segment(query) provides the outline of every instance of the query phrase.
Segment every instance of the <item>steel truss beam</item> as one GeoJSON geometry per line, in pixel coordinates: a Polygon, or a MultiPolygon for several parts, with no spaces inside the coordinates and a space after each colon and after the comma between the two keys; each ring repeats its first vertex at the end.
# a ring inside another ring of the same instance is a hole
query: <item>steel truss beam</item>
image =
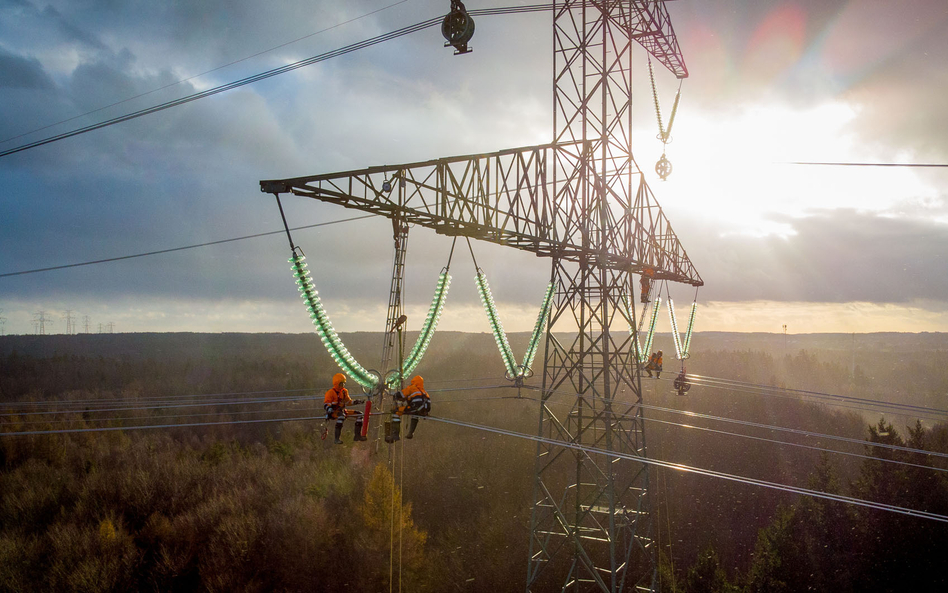
{"type": "Polygon", "coordinates": [[[648,268],[655,271],[655,277],[699,286],[703,283],[640,172],[629,169],[626,178],[636,178],[636,193],[631,201],[595,174],[591,142],[574,142],[558,145],[545,145],[500,151],[488,154],[443,158],[424,162],[366,168],[360,170],[260,182],[261,191],[274,194],[291,193],[430,228],[444,235],[470,237],[516,248],[547,257],[556,257],[570,261],[595,260],[598,265],[639,273],[648,268]],[[583,217],[583,208],[574,198],[589,187],[606,187],[613,201],[603,213],[605,226],[590,227],[583,217]],[[387,181],[390,191],[383,189],[387,181]]]}

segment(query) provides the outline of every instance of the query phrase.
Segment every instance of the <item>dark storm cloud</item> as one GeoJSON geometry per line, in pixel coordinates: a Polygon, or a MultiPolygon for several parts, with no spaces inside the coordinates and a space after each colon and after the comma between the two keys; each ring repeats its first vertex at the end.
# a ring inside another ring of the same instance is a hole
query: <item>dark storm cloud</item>
{"type": "Polygon", "coordinates": [[[0,46],[0,80],[2,80],[2,86],[8,89],[49,89],[53,87],[53,83],[38,60],[16,55],[5,51],[0,46]]]}
{"type": "Polygon", "coordinates": [[[890,217],[845,210],[816,213],[806,217],[780,220],[791,225],[797,234],[789,237],[752,238],[743,236],[724,237],[693,248],[695,260],[707,285],[702,291],[702,299],[735,301],[760,299],[781,301],[905,303],[914,299],[943,300],[948,292],[948,225],[923,219],[890,217]]]}
{"type": "Polygon", "coordinates": [[[100,41],[95,35],[75,24],[61,14],[57,9],[48,4],[43,10],[42,14],[43,18],[48,19],[56,23],[65,40],[95,50],[108,50],[107,46],[100,41]]]}

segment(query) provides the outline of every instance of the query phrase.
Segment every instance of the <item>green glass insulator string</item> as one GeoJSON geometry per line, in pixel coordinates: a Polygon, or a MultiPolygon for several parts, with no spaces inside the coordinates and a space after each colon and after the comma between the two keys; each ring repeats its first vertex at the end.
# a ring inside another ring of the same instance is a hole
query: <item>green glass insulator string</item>
{"type": "Polygon", "coordinates": [[[669,296],[668,303],[669,314],[672,334],[677,359],[681,360],[683,356],[682,342],[679,333],[675,312],[673,299],[669,296]]]}
{"type": "Polygon", "coordinates": [[[418,365],[426,352],[442,314],[451,280],[451,276],[445,271],[440,274],[430,308],[414,345],[402,366],[402,376],[410,375],[418,365]]]}
{"type": "Polygon", "coordinates": [[[649,328],[644,346],[640,350],[639,357],[639,362],[646,362],[648,356],[651,349],[657,320],[661,305],[661,298],[659,297],[654,300],[652,307],[653,307],[649,325],[649,328]]]}
{"type": "Polygon", "coordinates": [[[518,365],[501,322],[485,274],[479,269],[476,278],[477,288],[496,342],[508,373],[508,377],[513,379],[525,377],[530,370],[538,350],[540,341],[546,327],[555,287],[553,283],[549,284],[545,293],[535,325],[523,359],[523,363],[518,365]]]}
{"type": "Polygon", "coordinates": [[[371,390],[378,384],[379,378],[371,373],[358,363],[348,350],[334,329],[322,304],[308,270],[308,266],[305,262],[305,257],[301,252],[295,251],[293,255],[289,260],[298,288],[310,314],[311,319],[322,342],[333,359],[344,373],[366,390],[371,390]]]}
{"type": "MultiPolygon", "coordinates": [[[[634,321],[632,306],[627,295],[623,295],[621,298],[625,311],[626,316],[629,327],[629,331],[633,338],[632,343],[635,359],[640,362],[642,361],[642,356],[634,321]]],[[[641,329],[641,321],[640,323],[639,332],[641,329]]],[[[643,319],[644,317],[644,308],[643,310],[643,319]]]]}
{"type": "Polygon", "coordinates": [[[486,277],[482,271],[478,270],[476,278],[477,288],[496,342],[509,376],[515,378],[518,374],[516,361],[513,354],[499,318],[494,301],[487,282],[486,277]]]}
{"type": "Polygon", "coordinates": [[[690,317],[685,336],[683,348],[683,354],[685,358],[689,358],[690,348],[690,344],[692,336],[696,314],[697,305],[696,301],[692,303],[690,317]]]}
{"type": "Polygon", "coordinates": [[[555,286],[551,281],[547,288],[529,344],[518,376],[522,376],[529,371],[535,358],[543,332],[546,327],[555,286]]]}

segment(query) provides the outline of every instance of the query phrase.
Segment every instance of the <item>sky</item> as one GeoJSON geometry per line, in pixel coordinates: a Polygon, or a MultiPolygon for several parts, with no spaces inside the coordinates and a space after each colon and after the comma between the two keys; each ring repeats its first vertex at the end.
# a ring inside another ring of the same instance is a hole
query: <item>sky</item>
{"type": "MultiPolygon", "coordinates": [[[[653,165],[662,153],[644,50],[637,48],[633,59],[634,156],[706,286],[670,285],[680,319],[697,295],[697,331],[821,332],[948,331],[948,168],[858,167],[795,165],[791,162],[948,163],[948,4],[942,0],[773,1],[769,0],[676,0],[666,3],[689,71],[666,155],[675,168],[666,182],[656,176],[653,165]]],[[[546,12],[478,18],[470,55],[453,56],[436,27],[172,109],[0,158],[0,275],[192,245],[282,229],[274,197],[259,192],[259,180],[318,174],[548,143],[552,138],[552,14],[546,12]]],[[[166,2],[95,0],[0,0],[0,151],[240,79],[444,14],[449,0],[313,0],[166,2]]],[[[287,238],[277,234],[189,250],[48,272],[0,277],[0,326],[5,334],[35,333],[42,312],[45,333],[115,331],[308,332],[313,330],[289,272],[287,238]]],[[[295,232],[327,310],[338,331],[383,331],[392,263],[391,224],[385,219],[359,219],[295,232]]],[[[549,260],[477,241],[474,254],[487,275],[507,331],[530,331],[550,275],[549,260]]],[[[410,235],[406,274],[409,329],[420,326],[451,240],[414,227],[410,235]]],[[[476,294],[471,254],[459,249],[451,262],[452,284],[441,329],[491,331],[476,294]]],[[[291,227],[357,218],[359,213],[302,197],[283,197],[291,227]]],[[[665,121],[680,81],[659,66],[654,75],[665,121]]],[[[533,4],[535,0],[467,0],[468,9],[533,4]]]]}

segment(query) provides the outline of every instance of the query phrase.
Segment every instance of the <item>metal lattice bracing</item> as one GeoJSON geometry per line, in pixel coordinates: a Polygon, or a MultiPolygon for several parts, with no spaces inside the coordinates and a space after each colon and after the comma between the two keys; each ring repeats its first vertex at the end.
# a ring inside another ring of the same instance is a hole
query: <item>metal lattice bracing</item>
{"type": "Polygon", "coordinates": [[[704,284],[640,173],[630,175],[637,185],[635,201],[610,211],[607,217],[613,229],[606,234],[575,220],[582,214],[568,191],[553,192],[553,160],[562,168],[573,162],[575,173],[559,184],[578,183],[586,142],[512,149],[486,154],[443,158],[425,162],[367,168],[361,170],[259,182],[265,193],[291,193],[433,229],[441,234],[479,239],[546,256],[575,261],[595,259],[598,265],[639,273],[648,267],[656,271],[655,279],[665,279],[699,286],[704,284]],[[383,190],[384,180],[390,180],[391,191],[383,190]]]}
{"type": "Polygon", "coordinates": [[[644,457],[646,453],[641,414],[640,386],[629,327],[635,323],[625,315],[621,297],[629,293],[631,276],[625,272],[594,266],[557,263],[554,269],[557,285],[550,327],[577,327],[577,331],[548,332],[539,435],[543,438],[538,446],[527,591],[575,590],[610,591],[649,589],[653,585],[654,549],[650,536],[647,467],[639,461],[586,452],[590,448],[644,457]]]}
{"type": "Polygon", "coordinates": [[[380,369],[383,374],[389,370],[395,350],[395,338],[396,334],[394,330],[398,319],[404,313],[403,298],[403,288],[408,235],[408,225],[397,218],[392,218],[394,247],[393,269],[385,333],[383,339],[383,344],[380,369]]]}
{"type": "Polygon", "coordinates": [[[536,462],[535,489],[526,591],[599,591],[656,590],[656,550],[652,541],[648,467],[634,458],[646,458],[640,375],[636,358],[634,312],[625,306],[633,292],[633,275],[647,271],[651,277],[699,286],[703,283],[631,155],[632,47],[637,42],[680,79],[688,75],[663,1],[569,0],[554,3],[554,51],[553,140],[551,144],[420,162],[289,179],[261,181],[261,191],[275,194],[292,193],[430,228],[442,234],[484,240],[551,258],[555,290],[547,327],[536,462]]]}

